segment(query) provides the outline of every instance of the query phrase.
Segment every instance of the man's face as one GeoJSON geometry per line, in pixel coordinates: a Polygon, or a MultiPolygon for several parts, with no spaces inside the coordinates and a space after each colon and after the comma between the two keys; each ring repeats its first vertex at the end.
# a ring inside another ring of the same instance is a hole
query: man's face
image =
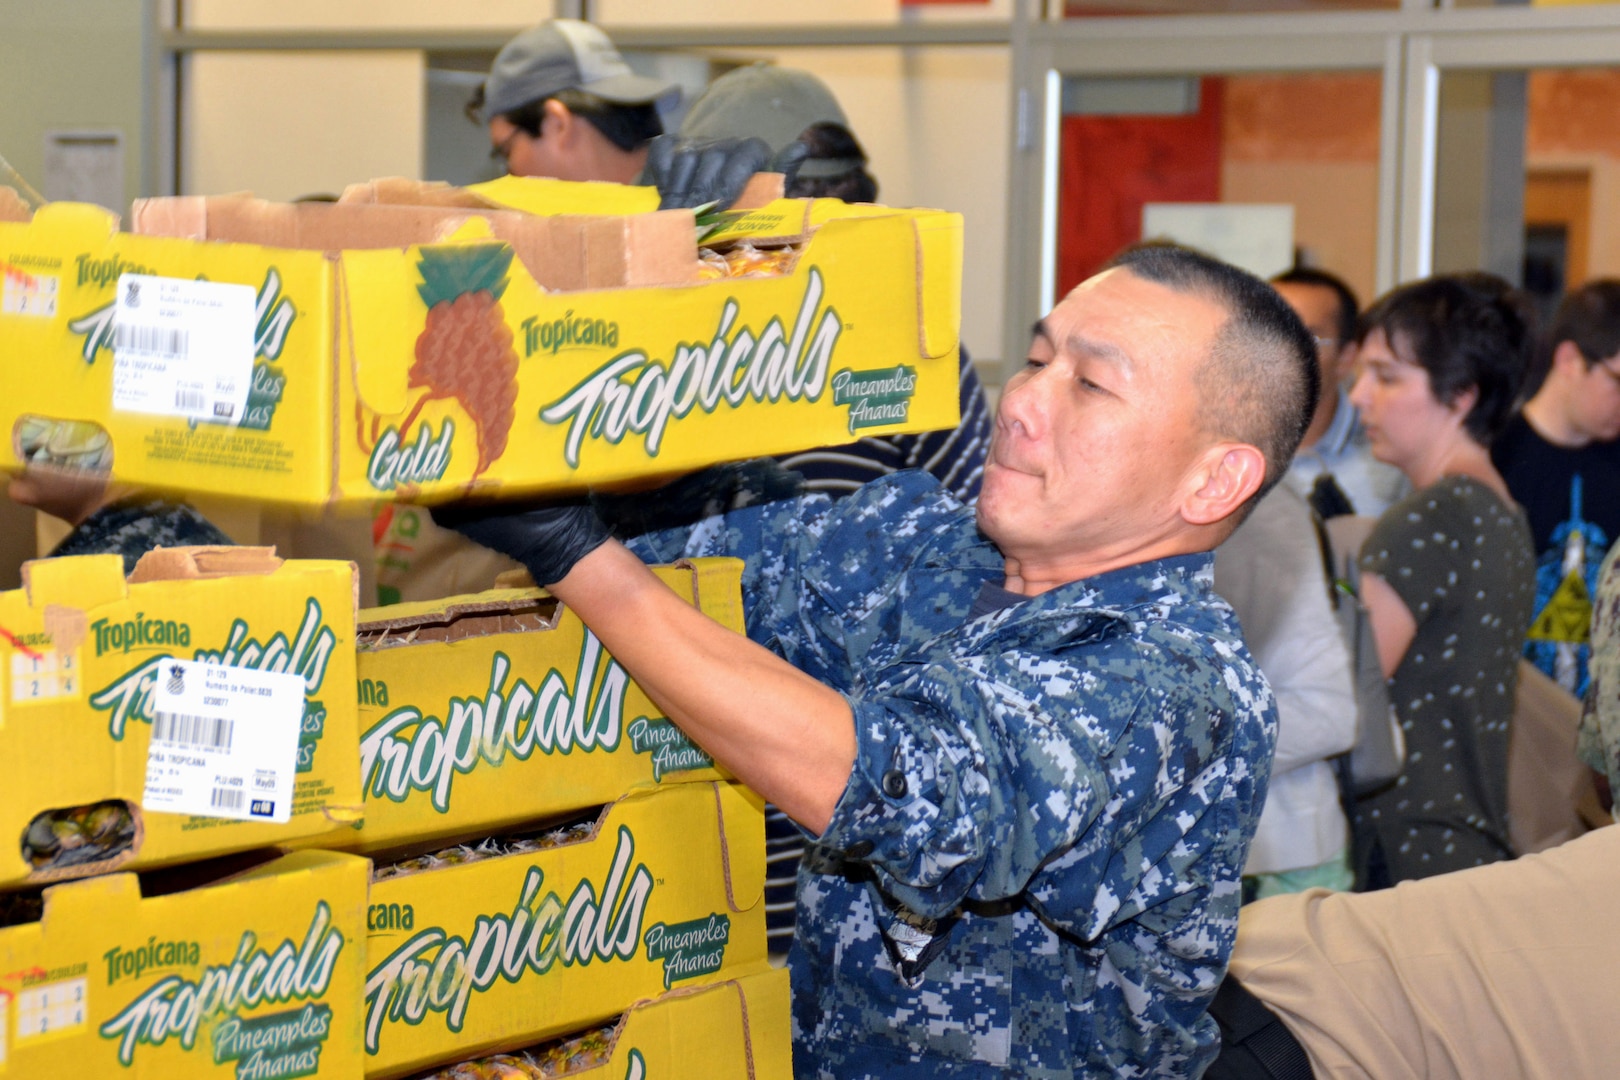
{"type": "Polygon", "coordinates": [[[553,132],[550,138],[546,137],[546,125],[542,123],[542,135],[535,135],[513,124],[503,116],[494,116],[489,123],[489,133],[493,151],[505,160],[507,173],[514,176],[553,178],[567,180],[590,180],[598,177],[581,174],[582,166],[575,156],[566,152],[561,139],[553,132]]]}
{"type": "Polygon", "coordinates": [[[1333,290],[1322,286],[1296,283],[1275,283],[1274,288],[1294,310],[1316,341],[1317,357],[1320,370],[1322,400],[1328,400],[1336,396],[1339,380],[1347,373],[1342,370],[1342,361],[1350,343],[1339,341],[1339,299],[1333,290]]]}
{"type": "Polygon", "coordinates": [[[1215,440],[1200,429],[1195,377],[1227,315],[1217,304],[1201,296],[1180,293],[1116,267],[1078,286],[1038,326],[1025,368],[1008,381],[1000,400],[978,508],[979,525],[1010,559],[1050,563],[1080,551],[1093,559],[1141,550],[1186,528],[1179,509],[1198,458],[1215,440]]]}
{"type": "Polygon", "coordinates": [[[1572,399],[1574,414],[1570,419],[1576,429],[1594,441],[1605,442],[1620,438],[1620,352],[1585,368],[1572,399]]]}

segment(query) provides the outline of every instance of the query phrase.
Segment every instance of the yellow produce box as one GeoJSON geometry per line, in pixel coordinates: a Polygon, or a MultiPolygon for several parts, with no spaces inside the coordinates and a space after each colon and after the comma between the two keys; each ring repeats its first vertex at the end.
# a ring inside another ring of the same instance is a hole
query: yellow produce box
{"type": "Polygon", "coordinates": [[[142,895],[142,879],[126,872],[47,888],[42,920],[0,928],[0,1076],[23,1078],[130,1076],[155,1080],[273,1080],[308,1077],[349,1080],[363,1076],[361,1038],[367,862],[354,856],[312,851],[285,856],[234,877],[180,891],[142,895]]]}
{"type": "Polygon", "coordinates": [[[603,810],[589,839],[478,860],[468,851],[376,868],[371,886],[364,1033],[368,1076],[397,1077],[438,1064],[530,1044],[610,1019],[631,1003],[672,990],[714,982],[766,957],[763,908],[764,844],[762,803],[744,788],[723,783],[677,785],[629,795],[603,810]]]}
{"type": "Polygon", "coordinates": [[[88,205],[47,204],[27,223],[0,223],[0,420],[14,435],[0,466],[41,460],[110,468],[115,478],[153,487],[305,505],[448,500],[468,491],[514,495],[561,492],[877,436],[953,427],[958,421],[958,347],[962,253],[960,216],[938,211],[851,207],[835,200],[782,200],[734,218],[718,243],[760,245],[759,255],[699,264],[689,210],[613,216],[538,216],[513,210],[369,203],[292,206],[228,198],[150,200],[135,207],[136,233],[116,233],[114,217],[88,205]],[[724,277],[748,267],[767,267],[758,276],[724,277]]]}
{"type": "Polygon", "coordinates": [[[354,687],[354,568],[349,562],[280,560],[263,548],[170,548],[146,554],[126,582],[120,555],[74,556],[30,562],[23,567],[24,588],[0,594],[0,835],[0,888],[18,888],[123,869],[143,869],[346,831],[361,812],[354,687]]]}
{"type": "Polygon", "coordinates": [[[785,1080],[792,1078],[789,978],[787,971],[766,964],[709,987],[674,991],[634,1006],[609,1026],[462,1065],[435,1070],[426,1080],[469,1080],[473,1077],[515,1077],[521,1074],[499,1072],[500,1065],[536,1070],[522,1075],[564,1075],[582,1080],[785,1080]]]}
{"type": "MultiPolygon", "coordinates": [[[[320,845],[372,851],[409,844],[489,835],[537,818],[602,805],[641,785],[718,778],[711,760],[665,718],[575,614],[538,589],[500,589],[431,603],[400,605],[361,612],[357,661],[361,771],[365,802],[365,822],[341,839],[321,838],[320,845]]],[[[676,592],[724,625],[741,632],[740,560],[705,559],[653,571],[676,592]]]]}

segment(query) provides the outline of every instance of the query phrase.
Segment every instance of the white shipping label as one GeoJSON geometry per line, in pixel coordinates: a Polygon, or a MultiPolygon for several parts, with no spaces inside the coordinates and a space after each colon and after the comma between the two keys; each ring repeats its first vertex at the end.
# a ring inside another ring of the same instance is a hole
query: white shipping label
{"type": "Polygon", "coordinates": [[[124,273],[118,280],[114,318],[113,409],[179,417],[191,420],[236,425],[242,421],[252,378],[255,318],[255,291],[249,286],[124,273]]]}
{"type": "Polygon", "coordinates": [[[32,273],[8,264],[0,264],[0,271],[3,275],[3,283],[0,287],[0,314],[45,318],[52,318],[56,315],[59,279],[56,275],[32,273]]]}
{"type": "Polygon", "coordinates": [[[305,685],[302,676],[173,659],[162,662],[156,683],[143,806],[144,810],[283,823],[289,821],[296,770],[297,746],[303,717],[305,685]]]}

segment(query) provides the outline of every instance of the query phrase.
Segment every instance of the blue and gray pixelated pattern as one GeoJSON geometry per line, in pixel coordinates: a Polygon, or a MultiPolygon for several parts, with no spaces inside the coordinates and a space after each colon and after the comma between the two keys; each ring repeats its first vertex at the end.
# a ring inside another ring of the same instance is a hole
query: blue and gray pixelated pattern
{"type": "Polygon", "coordinates": [[[1577,753],[1584,762],[1607,777],[1612,790],[1620,794],[1620,543],[1616,543],[1602,564],[1593,597],[1590,678],[1579,728],[1577,753]]]}
{"type": "Polygon", "coordinates": [[[728,554],[747,559],[744,586],[749,635],[848,697],[858,731],[858,761],[830,825],[810,846],[801,873],[793,976],[796,1073],[802,1077],[1195,1077],[1214,1054],[1218,1036],[1204,1009],[1220,981],[1235,933],[1241,868],[1263,798],[1276,724],[1271,692],[1243,646],[1229,608],[1211,592],[1212,559],[1206,554],[1162,560],[1086,579],[977,618],[967,618],[982,584],[1003,581],[1004,562],[965,509],[920,473],[900,473],[835,504],[816,497],[765,503],[684,530],[644,536],[633,545],[649,559],[728,554]]]}
{"type": "Polygon", "coordinates": [[[132,572],[141,556],[159,547],[232,545],[233,541],[190,506],[154,497],[138,497],[113,503],[99,509],[72,531],[51,553],[51,557],[112,553],[122,556],[126,575],[132,572]]]}

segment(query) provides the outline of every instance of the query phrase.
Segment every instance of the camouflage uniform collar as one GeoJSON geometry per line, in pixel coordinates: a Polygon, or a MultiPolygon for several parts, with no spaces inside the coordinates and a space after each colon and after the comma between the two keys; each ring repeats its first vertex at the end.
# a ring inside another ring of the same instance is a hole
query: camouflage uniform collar
{"type": "MultiPolygon", "coordinates": [[[[1044,636],[1056,629],[1061,638],[1095,637],[1100,630],[1099,620],[1115,621],[1133,627],[1150,619],[1165,619],[1173,608],[1207,603],[1213,589],[1213,553],[1202,552],[1156,559],[1081,579],[1034,596],[1020,603],[984,615],[969,623],[985,635],[1023,631],[1039,631],[1044,636]]],[[[993,555],[997,572],[1005,562],[992,544],[983,545],[993,555]]],[[[975,569],[985,569],[980,552],[973,552],[975,569]]]]}

